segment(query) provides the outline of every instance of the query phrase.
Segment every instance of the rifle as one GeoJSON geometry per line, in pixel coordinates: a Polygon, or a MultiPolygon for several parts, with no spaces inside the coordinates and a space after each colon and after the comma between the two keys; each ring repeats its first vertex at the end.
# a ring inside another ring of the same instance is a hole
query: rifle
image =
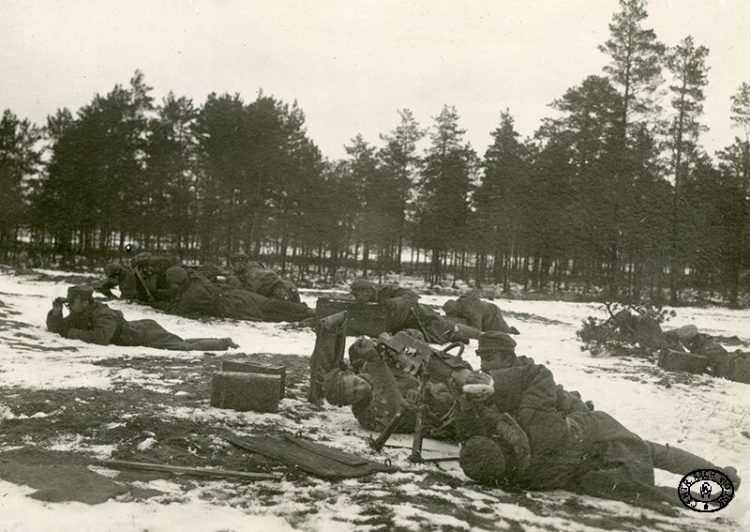
{"type": "Polygon", "coordinates": [[[134,266],[132,269],[137,279],[145,291],[146,292],[148,301],[152,301],[155,299],[149,290],[137,266],[134,266]]]}
{"type": "MultiPolygon", "coordinates": [[[[420,331],[423,335],[426,341],[428,342],[429,336],[422,322],[417,313],[413,307],[409,308],[409,312],[416,322],[418,326],[420,331]]],[[[440,344],[445,343],[445,340],[442,334],[436,334],[440,344]]]]}

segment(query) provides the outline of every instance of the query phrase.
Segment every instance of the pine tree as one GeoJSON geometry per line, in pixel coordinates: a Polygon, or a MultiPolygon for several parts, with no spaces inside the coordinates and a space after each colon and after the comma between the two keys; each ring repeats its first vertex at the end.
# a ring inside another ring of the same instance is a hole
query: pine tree
{"type": "Polygon", "coordinates": [[[356,188],[358,201],[356,225],[355,227],[357,242],[362,244],[363,275],[367,275],[370,265],[370,255],[373,249],[380,250],[383,246],[383,240],[387,239],[388,229],[388,222],[381,197],[383,193],[382,176],[376,155],[376,148],[366,141],[359,133],[345,149],[349,157],[348,162],[348,173],[356,188]]]}
{"type": "Polygon", "coordinates": [[[4,258],[18,245],[20,228],[28,221],[28,206],[27,196],[29,180],[38,173],[41,160],[41,154],[37,144],[41,137],[41,132],[38,127],[26,119],[20,120],[10,109],[5,109],[0,120],[0,189],[2,193],[0,197],[0,253],[4,258]]]}
{"type": "Polygon", "coordinates": [[[400,272],[401,266],[401,256],[403,247],[410,201],[417,178],[417,174],[420,163],[420,159],[417,153],[417,143],[425,136],[425,131],[420,128],[412,113],[409,109],[398,111],[401,120],[399,126],[389,134],[379,136],[385,143],[385,147],[378,152],[378,156],[384,181],[383,186],[389,194],[385,201],[389,214],[389,222],[390,248],[388,252],[392,257],[392,263],[395,270],[400,272]]]}
{"type": "Polygon", "coordinates": [[[157,233],[157,248],[161,243],[161,237],[169,238],[174,237],[174,244],[182,251],[188,244],[195,233],[195,220],[197,216],[197,207],[194,193],[197,177],[197,141],[194,131],[198,111],[191,100],[185,97],[177,97],[170,91],[157,110],[157,117],[150,121],[150,131],[147,156],[149,187],[151,194],[152,217],[157,233]]]}
{"type": "Polygon", "coordinates": [[[692,37],[688,36],[677,46],[669,50],[665,63],[675,79],[669,87],[672,94],[671,105],[675,112],[669,123],[667,145],[672,151],[672,171],[674,178],[674,189],[672,207],[672,221],[670,275],[670,303],[677,304],[679,281],[681,267],[682,243],[681,234],[692,224],[684,222],[681,213],[690,207],[682,201],[682,190],[684,183],[689,177],[690,163],[696,160],[699,133],[706,128],[700,125],[699,119],[703,111],[703,103],[705,96],[703,90],[707,83],[708,68],[706,64],[708,49],[702,45],[696,47],[692,37]]]}
{"type": "Polygon", "coordinates": [[[615,13],[609,27],[611,36],[599,49],[610,56],[612,62],[604,68],[615,87],[619,88],[622,101],[618,132],[618,150],[613,187],[615,202],[612,211],[612,232],[610,237],[609,266],[610,271],[609,288],[611,297],[617,297],[620,272],[620,238],[623,233],[622,220],[631,200],[628,194],[632,180],[632,176],[643,163],[632,149],[636,135],[643,135],[642,125],[658,111],[653,96],[661,81],[661,59],[666,48],[657,39],[653,30],[643,28],[642,24],[648,17],[645,0],[620,0],[621,12],[615,13]]]}
{"type": "Polygon", "coordinates": [[[428,279],[432,285],[442,281],[444,254],[450,249],[463,249],[462,241],[468,232],[467,222],[470,210],[470,195],[473,189],[478,165],[476,152],[462,139],[466,131],[458,126],[459,117],[455,107],[446,105],[438,116],[430,133],[431,144],[426,153],[419,183],[419,195],[417,215],[418,231],[418,241],[431,252],[431,266],[428,279]]]}
{"type": "Polygon", "coordinates": [[[528,192],[528,177],[529,169],[526,160],[526,148],[518,141],[519,134],[515,131],[513,119],[508,110],[501,114],[500,125],[492,132],[493,144],[485,151],[482,179],[475,195],[478,223],[482,229],[479,233],[478,262],[479,271],[477,277],[479,281],[483,276],[484,263],[488,252],[493,256],[493,280],[502,282],[504,292],[510,292],[510,266],[512,257],[516,254],[525,218],[524,205],[528,192]]]}
{"type": "Polygon", "coordinates": [[[750,203],[747,198],[750,194],[750,84],[743,82],[735,94],[731,96],[730,119],[733,127],[742,128],[745,138],[736,137],[734,143],[719,154],[721,164],[722,174],[726,180],[730,182],[734,200],[733,209],[724,211],[724,215],[729,212],[734,212],[736,219],[732,222],[733,232],[731,241],[726,244],[730,255],[727,262],[730,267],[726,281],[729,288],[729,304],[735,307],[738,303],[740,287],[740,280],[750,259],[747,255],[748,232],[750,231],[750,203]]]}

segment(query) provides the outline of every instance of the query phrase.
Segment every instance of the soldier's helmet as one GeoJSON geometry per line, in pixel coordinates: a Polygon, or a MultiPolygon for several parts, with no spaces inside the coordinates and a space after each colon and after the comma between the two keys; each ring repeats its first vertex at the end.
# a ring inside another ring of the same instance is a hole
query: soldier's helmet
{"type": "Polygon", "coordinates": [[[408,336],[416,339],[422,342],[426,342],[426,340],[423,333],[420,331],[416,329],[411,328],[407,328],[400,331],[404,334],[408,336]]]}
{"type": "Polygon", "coordinates": [[[173,285],[180,285],[184,283],[189,277],[187,271],[183,268],[179,266],[172,266],[166,270],[165,275],[168,284],[173,285]]]}
{"type": "Polygon", "coordinates": [[[350,347],[348,351],[350,364],[356,373],[359,373],[363,367],[368,357],[372,356],[372,352],[375,351],[375,356],[377,356],[377,352],[376,343],[368,337],[361,337],[354,342],[350,347]]]}
{"type": "Polygon", "coordinates": [[[458,316],[460,311],[460,304],[455,300],[449,300],[444,303],[443,308],[446,316],[458,316]]]}
{"type": "Polygon", "coordinates": [[[132,265],[140,267],[149,265],[153,255],[149,252],[141,252],[136,255],[132,260],[132,265]]]}
{"type": "Polygon", "coordinates": [[[167,256],[152,256],[148,263],[150,268],[157,273],[165,273],[167,269],[173,266],[180,266],[179,260],[173,257],[167,256]]]}
{"type": "Polygon", "coordinates": [[[121,264],[114,262],[104,265],[104,272],[107,277],[116,277],[120,275],[123,271],[124,267],[121,264]]]}
{"type": "Polygon", "coordinates": [[[324,382],[324,396],[329,403],[335,406],[346,406],[345,386],[346,387],[345,379],[347,375],[351,375],[351,373],[341,369],[337,368],[330,371],[326,376],[324,382]]]}
{"type": "Polygon", "coordinates": [[[230,262],[245,262],[249,259],[248,255],[243,252],[236,252],[238,253],[233,253],[229,258],[230,262]]]}
{"type": "Polygon", "coordinates": [[[474,436],[463,445],[460,452],[459,463],[466,476],[484,485],[494,485],[504,479],[506,470],[506,462],[504,454],[499,444],[488,437],[482,436],[474,436]]]}

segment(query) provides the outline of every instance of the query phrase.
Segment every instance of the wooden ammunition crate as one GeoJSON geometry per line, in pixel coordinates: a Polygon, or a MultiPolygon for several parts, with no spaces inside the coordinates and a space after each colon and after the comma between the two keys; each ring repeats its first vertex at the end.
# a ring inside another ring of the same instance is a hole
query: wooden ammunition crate
{"type": "Polygon", "coordinates": [[[221,367],[221,371],[226,372],[259,373],[257,374],[274,374],[280,376],[280,383],[279,398],[285,398],[285,366],[281,365],[264,364],[260,363],[239,361],[223,361],[221,367]]]}
{"type": "Polygon", "coordinates": [[[233,409],[239,411],[278,412],[278,403],[280,399],[281,376],[277,374],[272,374],[218,371],[214,373],[212,379],[211,406],[218,408],[233,409]]]}
{"type": "Polygon", "coordinates": [[[386,331],[386,310],[384,306],[376,303],[359,304],[355,301],[330,299],[326,298],[318,298],[316,305],[316,318],[321,319],[340,312],[347,312],[346,331],[346,336],[360,336],[364,335],[375,337],[386,331]]]}
{"type": "Polygon", "coordinates": [[[707,366],[707,360],[705,357],[686,352],[663,348],[659,353],[658,366],[667,371],[684,371],[696,374],[705,373],[707,366]]]}

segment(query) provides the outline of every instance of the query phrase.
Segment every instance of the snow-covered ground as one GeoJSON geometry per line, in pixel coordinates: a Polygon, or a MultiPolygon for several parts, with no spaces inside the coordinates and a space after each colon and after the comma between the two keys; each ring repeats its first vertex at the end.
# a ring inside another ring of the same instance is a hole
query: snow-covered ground
{"type": "MultiPolygon", "coordinates": [[[[720,464],[736,466],[745,483],[727,508],[716,514],[699,514],[685,510],[677,517],[660,519],[660,529],[684,530],[688,524],[698,529],[750,530],[750,385],[699,375],[683,385],[678,378],[665,387],[665,374],[643,359],[595,358],[583,351],[575,333],[587,316],[605,316],[599,306],[593,304],[499,299],[495,301],[507,314],[507,321],[519,329],[517,352],[548,366],[567,389],[576,390],[642,437],[656,442],[673,444],[720,464]]],[[[26,497],[31,488],[0,480],[0,531],[154,531],[352,530],[352,521],[346,518],[361,511],[349,495],[370,489],[376,498],[381,487],[347,480],[334,486],[314,479],[304,488],[283,480],[276,508],[254,506],[251,499],[242,505],[215,504],[200,488],[171,502],[113,500],[93,506],[75,502],[48,503],[26,497]],[[313,517],[289,519],[289,515],[299,515],[300,497],[308,499],[318,494],[322,503],[313,517]]],[[[13,312],[8,318],[32,326],[21,329],[0,328],[0,434],[3,420],[18,418],[3,402],[3,395],[17,387],[29,389],[110,388],[123,380],[159,388],[137,369],[115,371],[92,362],[129,355],[133,348],[89,345],[55,335],[45,330],[45,317],[54,297],[64,295],[69,284],[0,272],[0,302],[13,312]]],[[[203,322],[162,314],[146,307],[114,301],[107,304],[124,312],[127,319],[155,318],[167,329],[183,337],[231,336],[245,353],[311,354],[314,342],[313,331],[282,324],[219,321],[203,322]]],[[[497,530],[510,528],[502,519],[512,517],[529,529],[550,530],[598,530],[602,527],[570,522],[551,513],[541,514],[494,497],[491,490],[475,491],[469,482],[456,490],[468,499],[476,499],[470,511],[496,514],[497,530]]],[[[750,310],[680,308],[664,329],[691,323],[707,333],[750,340],[750,310]]],[[[393,520],[405,529],[472,530],[472,522],[443,514],[427,514],[418,508],[397,504],[393,520]]],[[[322,432],[350,441],[352,451],[367,449],[354,418],[344,409],[325,406],[322,420],[310,419],[322,432]]],[[[583,498],[586,502],[616,515],[649,512],[610,501],[583,498]]],[[[259,416],[207,408],[202,411],[172,412],[177,417],[259,416]]],[[[203,357],[203,353],[179,353],[139,348],[138,353],[166,357],[203,357]]],[[[403,472],[397,488],[401,490],[418,489],[414,473],[403,472]]],[[[677,486],[679,477],[657,471],[657,483],[677,486]]],[[[465,349],[464,358],[479,368],[475,341],[465,349]]],[[[425,295],[422,302],[441,306],[449,296],[425,295]]],[[[314,307],[315,296],[302,290],[303,301],[314,307]]],[[[455,465],[443,469],[461,480],[462,475],[455,465]]],[[[294,399],[284,399],[287,408],[294,408],[294,399]]],[[[531,500],[548,495],[527,494],[531,500]]],[[[164,482],[163,490],[177,489],[164,482]]],[[[452,504],[446,493],[445,504],[452,504]]]]}

